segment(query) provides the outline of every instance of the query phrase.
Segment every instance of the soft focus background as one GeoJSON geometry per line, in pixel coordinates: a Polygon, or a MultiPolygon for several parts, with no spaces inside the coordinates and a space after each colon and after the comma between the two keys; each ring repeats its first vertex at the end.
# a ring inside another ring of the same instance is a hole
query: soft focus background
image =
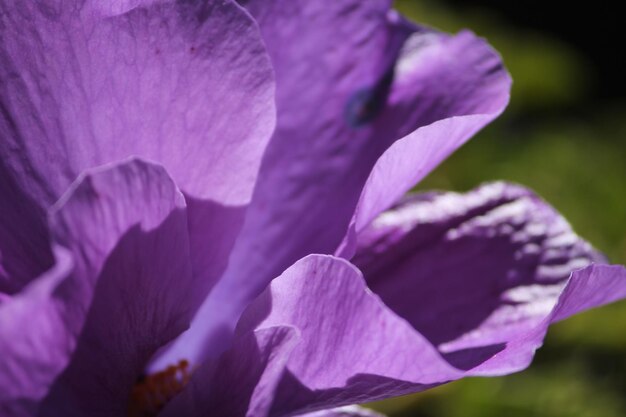
{"type": "MultiPolygon", "coordinates": [[[[419,185],[418,189],[467,190],[485,181],[504,179],[524,184],[534,189],[568,218],[577,232],[607,254],[613,263],[626,264],[626,110],[624,46],[619,13],[600,2],[577,7],[572,3],[560,3],[558,10],[549,0],[516,2],[494,0],[396,0],[396,7],[412,19],[451,32],[467,27],[488,39],[501,54],[514,79],[511,105],[504,116],[477,136],[419,185]]],[[[545,344],[528,370],[508,377],[464,380],[424,393],[377,403],[373,407],[395,417],[626,417],[626,302],[586,313],[552,327],[545,344]]]]}

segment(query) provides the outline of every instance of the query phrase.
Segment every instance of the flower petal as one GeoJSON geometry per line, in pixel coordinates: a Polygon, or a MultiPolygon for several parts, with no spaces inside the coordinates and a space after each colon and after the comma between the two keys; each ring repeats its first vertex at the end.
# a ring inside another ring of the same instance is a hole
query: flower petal
{"type": "Polygon", "coordinates": [[[465,194],[450,193],[417,195],[381,216],[359,236],[359,248],[353,262],[364,274],[369,286],[391,308],[431,341],[457,368],[470,369],[498,350],[500,345],[540,323],[554,306],[572,271],[604,259],[591,246],[576,236],[562,217],[530,191],[518,186],[494,182],[465,194]]]}
{"type": "Polygon", "coordinates": [[[583,269],[574,271],[560,295],[556,305],[545,319],[535,327],[531,329],[525,329],[512,337],[507,342],[505,350],[497,354],[468,373],[473,376],[490,376],[507,374],[524,369],[529,365],[534,355],[534,351],[540,347],[550,324],[564,319],[582,311],[625,299],[626,295],[626,267],[619,265],[591,265],[583,269]]]}
{"type": "MultiPolygon", "coordinates": [[[[184,198],[162,167],[136,160],[92,171],[80,178],[53,209],[50,218],[54,243],[69,249],[75,266],[65,278],[49,284],[39,279],[33,282],[34,289],[44,285],[46,290],[39,298],[27,297],[25,303],[38,303],[43,298],[47,318],[40,324],[33,322],[11,330],[7,345],[10,350],[19,349],[13,344],[24,338],[29,342],[22,354],[30,361],[18,361],[19,357],[7,359],[16,372],[21,372],[26,387],[41,363],[53,368],[57,374],[45,373],[46,381],[39,381],[37,391],[23,390],[14,394],[8,399],[18,405],[28,400],[32,410],[40,407],[38,415],[108,415],[125,414],[131,388],[149,358],[155,351],[180,333],[188,326],[193,313],[185,302],[188,293],[193,291],[184,198]],[[47,395],[39,405],[42,393],[47,395]]],[[[25,295],[17,294],[16,301],[28,296],[32,291],[27,287],[25,295]]],[[[1,306],[12,306],[13,298],[1,306]]],[[[14,320],[10,312],[7,321],[14,320]]]]}
{"type": "Polygon", "coordinates": [[[311,255],[296,263],[271,283],[269,288],[246,310],[238,325],[237,334],[244,334],[249,330],[284,325],[293,326],[301,332],[301,343],[296,346],[287,363],[287,371],[278,387],[277,395],[273,403],[271,416],[280,416],[309,412],[416,391],[457,378],[462,374],[442,359],[435,348],[406,322],[391,311],[367,288],[359,271],[345,260],[329,256],[311,255]]]}
{"type": "Polygon", "coordinates": [[[175,350],[194,356],[207,355],[208,340],[216,339],[224,328],[231,328],[246,305],[263,290],[269,281],[298,259],[310,253],[333,253],[344,235],[364,184],[377,160],[393,142],[414,131],[420,138],[433,135],[428,146],[439,150],[414,156],[421,159],[416,166],[431,168],[504,108],[508,99],[510,80],[497,55],[485,42],[468,33],[450,36],[411,25],[390,9],[390,1],[343,0],[326,3],[302,0],[287,2],[252,0],[244,3],[259,23],[276,71],[278,116],[277,127],[263,162],[258,184],[240,236],[233,250],[227,270],[199,312],[190,332],[179,342],[175,350]],[[221,315],[220,327],[204,319],[221,315]],[[404,41],[411,36],[412,41],[403,48],[404,41]]]}
{"type": "Polygon", "coordinates": [[[297,343],[299,338],[295,329],[288,327],[276,327],[247,333],[235,341],[234,345],[217,360],[208,361],[195,371],[189,384],[184,391],[169,404],[160,416],[164,417],[212,415],[235,417],[266,417],[269,411],[275,388],[282,375],[289,355],[297,343]]]}
{"type": "MultiPolygon", "coordinates": [[[[397,315],[367,288],[360,271],[346,261],[329,256],[311,255],[295,264],[280,277],[246,310],[238,326],[238,334],[244,333],[252,328],[260,329],[273,326],[292,326],[300,330],[302,341],[293,351],[287,363],[287,370],[277,389],[270,415],[275,417],[315,411],[354,403],[371,401],[420,391],[463,377],[481,375],[499,375],[518,371],[528,366],[536,349],[540,346],[550,324],[577,312],[626,297],[626,269],[622,267],[593,265],[573,273],[555,297],[549,292],[537,294],[551,307],[538,313],[530,309],[525,320],[523,309],[499,326],[502,336],[495,340],[493,334],[488,334],[479,349],[443,352],[427,337],[414,328],[411,322],[397,315]]],[[[420,300],[414,300],[415,309],[420,310],[420,300]]],[[[437,271],[432,271],[431,281],[438,278],[437,271]]],[[[445,326],[445,321],[438,320],[438,324],[445,326]]],[[[477,309],[483,309],[479,299],[477,309]]],[[[547,275],[548,280],[555,277],[547,275]]]]}
{"type": "Polygon", "coordinates": [[[19,185],[45,207],[54,202],[82,170],[135,155],[162,163],[185,192],[195,197],[237,205],[249,202],[261,158],[275,124],[273,72],[255,22],[233,1],[202,1],[189,2],[125,0],[102,6],[99,2],[46,2],[5,2],[1,5],[0,76],[1,84],[0,155],[19,185]]]}
{"type": "Polygon", "coordinates": [[[416,130],[392,144],[376,162],[361,192],[348,232],[337,253],[349,259],[354,253],[354,236],[366,227],[378,215],[396,202],[439,164],[483,127],[501,114],[508,102],[511,81],[498,56],[484,42],[469,32],[462,32],[455,37],[447,37],[431,33],[414,35],[407,43],[404,59],[399,64],[400,68],[406,66],[406,75],[400,76],[398,82],[403,86],[397,97],[390,98],[397,101],[394,116],[398,125],[412,119],[409,113],[412,97],[425,95],[428,99],[424,111],[437,113],[437,109],[450,115],[447,119],[428,116],[433,122],[416,130]],[[452,57],[460,57],[454,66],[445,66],[452,57]],[[425,70],[420,63],[425,60],[433,62],[425,70]],[[451,97],[447,97],[438,90],[452,90],[451,97]],[[433,86],[426,83],[428,79],[436,79],[433,86]]]}

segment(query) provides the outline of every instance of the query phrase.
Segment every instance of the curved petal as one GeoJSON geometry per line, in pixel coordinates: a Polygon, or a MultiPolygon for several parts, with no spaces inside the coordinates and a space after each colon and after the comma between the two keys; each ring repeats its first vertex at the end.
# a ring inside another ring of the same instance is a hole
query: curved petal
{"type": "Polygon", "coordinates": [[[423,110],[433,122],[414,131],[391,145],[376,162],[362,190],[347,233],[337,253],[349,259],[354,253],[354,236],[366,227],[379,214],[394,204],[439,164],[483,127],[497,117],[504,109],[508,102],[511,80],[503,67],[499,57],[470,32],[462,32],[453,38],[442,38],[432,33],[414,35],[407,43],[399,68],[406,68],[399,72],[398,81],[403,87],[397,95],[390,98],[394,103],[396,125],[403,126],[411,119],[412,96],[427,97],[423,110]],[[440,64],[431,66],[442,72],[431,74],[432,68],[423,69],[421,63],[424,59],[440,64]],[[460,63],[451,68],[439,62],[447,62],[451,57],[459,57],[460,63]],[[451,90],[453,99],[437,93],[438,89],[451,90]],[[450,115],[446,118],[437,118],[431,115],[440,111],[450,115]],[[436,78],[435,87],[423,81],[436,78]],[[463,72],[463,68],[471,70],[463,72]]]}
{"type": "Polygon", "coordinates": [[[65,293],[64,302],[71,303],[72,319],[69,323],[72,334],[77,335],[76,348],[66,369],[56,381],[42,406],[42,415],[55,415],[64,410],[91,416],[125,414],[131,389],[152,354],[187,328],[193,313],[186,301],[194,286],[191,270],[184,198],[162,167],[135,160],[110,168],[106,168],[82,177],[64,198],[52,210],[51,221],[55,239],[73,251],[76,259],[76,285],[65,293]]]}
{"type": "Polygon", "coordinates": [[[355,247],[355,240],[358,233],[368,226],[375,217],[390,207],[430,172],[434,168],[482,127],[494,118],[497,114],[473,114],[451,119],[446,119],[420,129],[396,142],[379,158],[363,188],[347,232],[336,253],[340,256],[350,258],[354,255],[355,247]]]}
{"type": "Polygon", "coordinates": [[[249,202],[262,155],[275,124],[273,71],[256,25],[246,12],[232,1],[208,1],[183,2],[144,0],[126,0],[109,3],[68,1],[15,2],[3,0],[0,4],[0,81],[0,109],[0,155],[21,188],[45,207],[53,202],[84,169],[136,156],[160,162],[185,192],[195,197],[236,205],[249,202]]]}
{"type": "Polygon", "coordinates": [[[273,403],[271,416],[280,416],[309,412],[378,399],[420,390],[460,377],[461,373],[442,359],[435,348],[406,322],[391,311],[367,288],[359,271],[345,260],[329,256],[311,255],[296,263],[271,283],[269,287],[246,311],[238,324],[237,333],[243,334],[251,329],[287,325],[297,328],[301,333],[301,343],[295,347],[287,363],[287,372],[279,385],[277,395],[273,403]]]}
{"type": "Polygon", "coordinates": [[[309,253],[333,253],[343,238],[366,180],[377,160],[393,142],[414,131],[419,138],[434,135],[428,146],[440,148],[436,155],[432,152],[414,156],[421,159],[417,165],[431,168],[504,108],[508,99],[510,80],[497,55],[484,41],[468,33],[451,36],[409,24],[391,10],[389,1],[340,0],[330,4],[301,0],[291,2],[252,0],[244,3],[259,23],[276,70],[278,115],[277,128],[263,162],[258,184],[240,236],[233,250],[227,270],[199,312],[191,331],[173,348],[172,355],[200,356],[210,350],[207,340],[219,338],[225,328],[232,328],[241,311],[269,282],[289,265],[309,253]],[[220,325],[203,319],[221,315],[220,325]]]}
{"type": "Polygon", "coordinates": [[[189,384],[182,393],[169,404],[160,416],[206,416],[210,415],[236,417],[267,417],[276,386],[282,375],[289,355],[297,343],[299,338],[296,330],[289,327],[277,327],[247,333],[234,342],[233,346],[218,359],[205,362],[194,374],[189,384]]]}
{"type": "MultiPolygon", "coordinates": [[[[551,307],[543,311],[539,320],[520,327],[515,321],[499,326],[504,335],[490,352],[474,362],[475,367],[467,370],[454,366],[456,358],[441,353],[431,341],[418,332],[410,323],[397,315],[369,290],[359,270],[344,260],[328,256],[312,255],[295,264],[281,276],[246,310],[239,324],[238,333],[243,334],[251,328],[262,329],[269,326],[291,325],[301,331],[301,342],[288,358],[287,371],[279,384],[270,415],[276,417],[316,411],[352,403],[370,401],[424,390],[462,377],[478,375],[498,375],[518,371],[528,366],[536,349],[540,346],[550,323],[577,312],[626,297],[626,269],[618,266],[591,266],[574,272],[556,300],[551,294],[539,294],[551,307]]],[[[487,347],[494,347],[489,339],[487,347]]]]}
{"type": "Polygon", "coordinates": [[[393,310],[408,321],[434,344],[457,368],[470,369],[498,350],[500,345],[516,335],[536,326],[553,307],[572,271],[604,259],[591,246],[575,235],[565,220],[548,205],[527,189],[504,183],[486,184],[466,194],[449,193],[416,195],[381,216],[359,236],[359,248],[352,262],[361,269],[370,287],[393,310]]]}
{"type": "MultiPolygon", "coordinates": [[[[19,328],[13,327],[6,342],[9,350],[23,349],[20,354],[31,360],[19,361],[20,357],[4,356],[15,373],[21,372],[25,388],[36,375],[41,363],[55,370],[45,374],[46,381],[36,381],[36,393],[26,388],[7,397],[7,407],[17,406],[28,400],[32,410],[38,410],[39,415],[107,415],[125,414],[131,387],[154,351],[182,332],[189,324],[192,313],[185,302],[187,294],[193,289],[184,198],[162,167],[136,160],[98,169],[81,176],[52,211],[50,219],[54,243],[68,249],[74,264],[72,272],[50,284],[40,279],[33,282],[33,288],[47,285],[43,298],[46,316],[42,323],[28,322],[19,328]],[[24,338],[29,341],[29,345],[13,345],[24,338]]],[[[12,304],[29,295],[32,290],[28,286],[24,295],[20,294],[1,305],[10,309],[12,304]]],[[[10,311],[5,320],[13,322],[14,316],[10,311]]],[[[36,299],[26,298],[26,302],[41,303],[36,299]]]]}
{"type": "Polygon", "coordinates": [[[583,269],[574,271],[558,298],[558,302],[547,316],[536,327],[529,329],[524,329],[510,338],[504,351],[495,355],[468,373],[473,376],[490,376],[507,374],[524,369],[530,364],[535,350],[541,346],[550,324],[564,319],[582,311],[625,299],[626,295],[626,267],[619,265],[591,265],[583,269]]]}

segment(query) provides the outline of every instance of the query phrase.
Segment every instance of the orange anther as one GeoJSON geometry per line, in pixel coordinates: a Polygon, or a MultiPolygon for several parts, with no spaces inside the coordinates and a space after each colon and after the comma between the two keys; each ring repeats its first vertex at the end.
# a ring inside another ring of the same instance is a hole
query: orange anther
{"type": "Polygon", "coordinates": [[[130,397],[130,402],[128,410],[129,417],[151,417],[156,415],[173,397],[179,393],[190,380],[189,363],[187,360],[182,360],[176,365],[172,365],[161,371],[141,379],[133,388],[130,397]]]}

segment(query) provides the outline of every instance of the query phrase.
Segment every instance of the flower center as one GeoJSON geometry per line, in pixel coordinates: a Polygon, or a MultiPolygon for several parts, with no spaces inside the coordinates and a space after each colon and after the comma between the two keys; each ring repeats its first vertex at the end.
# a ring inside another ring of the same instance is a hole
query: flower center
{"type": "Polygon", "coordinates": [[[150,417],[154,416],[163,409],[168,402],[183,389],[190,379],[189,363],[185,360],[181,360],[177,365],[173,365],[160,372],[139,378],[132,391],[128,411],[128,417],[150,417]]]}

